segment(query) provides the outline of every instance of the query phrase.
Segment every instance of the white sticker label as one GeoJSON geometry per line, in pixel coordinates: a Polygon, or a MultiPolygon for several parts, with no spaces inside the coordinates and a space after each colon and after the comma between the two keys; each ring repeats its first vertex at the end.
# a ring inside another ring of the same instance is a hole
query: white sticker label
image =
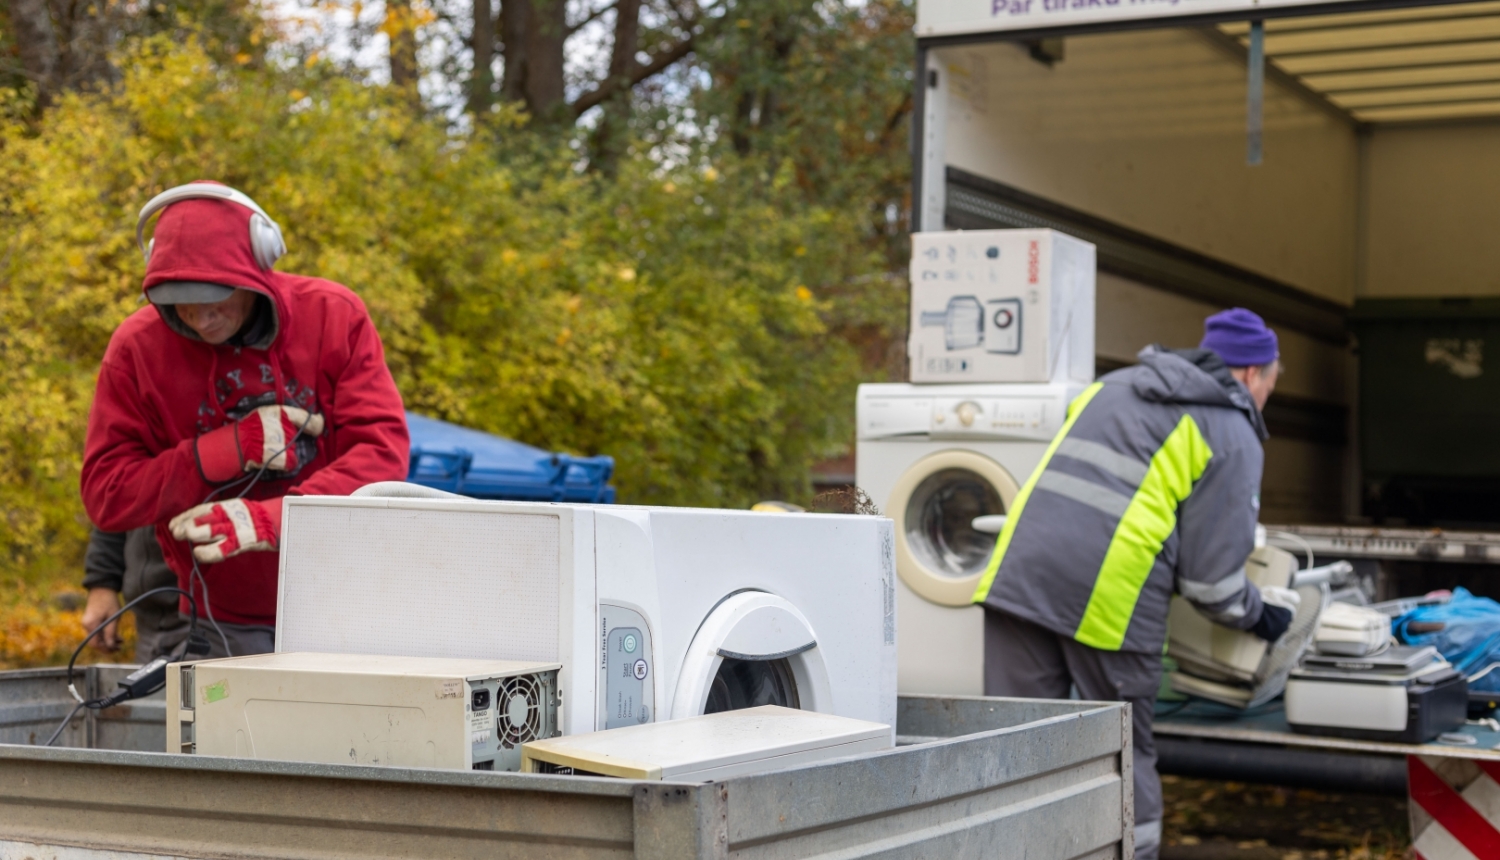
{"type": "Polygon", "coordinates": [[[477,745],[486,744],[490,739],[495,722],[494,711],[487,709],[480,711],[471,711],[469,720],[470,724],[471,743],[477,745]]]}
{"type": "Polygon", "coordinates": [[[435,695],[437,699],[459,698],[462,696],[463,688],[463,681],[456,679],[446,679],[438,682],[435,688],[435,695]]]}

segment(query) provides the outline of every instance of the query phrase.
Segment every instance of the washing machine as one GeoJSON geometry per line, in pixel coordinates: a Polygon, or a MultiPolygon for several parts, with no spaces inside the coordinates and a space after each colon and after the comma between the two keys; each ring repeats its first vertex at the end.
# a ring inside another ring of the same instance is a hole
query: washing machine
{"type": "Polygon", "coordinates": [[[889,518],[865,516],[357,495],[353,497],[287,497],[283,508],[276,650],[559,662],[560,727],[571,734],[764,705],[778,705],[894,725],[896,701],[895,535],[889,518]]]}
{"type": "Polygon", "coordinates": [[[859,387],[857,401],[856,482],[893,523],[897,574],[896,601],[902,634],[897,648],[898,686],[902,693],[983,695],[983,614],[971,598],[993,552],[1003,517],[1065,420],[1067,405],[1084,387],[1067,383],[1034,384],[866,384],[859,387]]]}

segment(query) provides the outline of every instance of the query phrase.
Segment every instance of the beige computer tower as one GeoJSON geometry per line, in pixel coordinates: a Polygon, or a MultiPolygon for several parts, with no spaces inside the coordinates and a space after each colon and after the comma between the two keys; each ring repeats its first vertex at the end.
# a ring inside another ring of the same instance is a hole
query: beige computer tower
{"type": "Polygon", "coordinates": [[[274,760],[455,769],[518,770],[522,743],[558,735],[557,664],[471,659],[423,658],[302,652],[258,655],[173,664],[167,674],[167,752],[274,760]]]}

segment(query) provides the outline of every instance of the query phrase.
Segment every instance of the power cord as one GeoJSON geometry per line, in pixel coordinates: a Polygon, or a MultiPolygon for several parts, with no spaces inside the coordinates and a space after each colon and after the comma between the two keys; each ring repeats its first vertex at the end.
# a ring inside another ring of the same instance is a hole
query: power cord
{"type": "Polygon", "coordinates": [[[208,643],[198,632],[198,606],[196,598],[189,592],[173,586],[165,586],[146,591],[129,602],[87,634],[70,657],[67,669],[68,691],[78,703],[43,745],[51,746],[82,709],[103,709],[156,692],[165,684],[167,665],[188,655],[205,656],[210,650],[208,643]],[[173,593],[187,597],[191,607],[188,633],[183,643],[181,652],[176,655],[159,657],[119,681],[117,690],[111,694],[92,699],[85,699],[78,692],[74,681],[76,661],[87,644],[130,609],[147,598],[164,593],[173,593]]]}
{"type": "MultiPolygon", "coordinates": [[[[198,505],[209,504],[216,496],[241,484],[246,484],[233,498],[242,500],[263,477],[268,470],[270,462],[295,445],[299,441],[312,417],[310,412],[308,417],[298,428],[296,432],[284,447],[267,457],[261,467],[252,474],[241,477],[214,489],[198,505]]],[[[189,585],[195,579],[203,593],[206,617],[223,644],[226,656],[230,657],[234,656],[227,637],[213,616],[208,587],[196,556],[190,554],[192,561],[192,568],[189,585]]]]}
{"type": "MultiPolygon", "coordinates": [[[[156,692],[164,686],[167,666],[190,654],[194,656],[206,656],[211,650],[207,640],[198,633],[198,601],[192,593],[176,587],[161,587],[147,591],[129,602],[87,634],[70,657],[67,673],[68,691],[78,703],[47,740],[44,746],[51,746],[82,709],[101,709],[156,692]],[[127,611],[146,598],[161,593],[175,593],[187,598],[191,607],[189,631],[181,652],[174,657],[160,656],[118,682],[120,689],[107,696],[86,700],[77,692],[74,680],[76,660],[88,643],[127,611]]],[[[270,462],[296,444],[303,435],[312,417],[310,413],[285,446],[269,456],[255,473],[238,478],[212,490],[199,504],[208,504],[222,493],[244,484],[234,498],[243,499],[268,471],[270,462]]],[[[227,637],[213,616],[207,583],[202,573],[196,556],[192,556],[192,568],[189,587],[195,578],[203,592],[205,614],[224,646],[226,656],[234,656],[227,637]]]]}

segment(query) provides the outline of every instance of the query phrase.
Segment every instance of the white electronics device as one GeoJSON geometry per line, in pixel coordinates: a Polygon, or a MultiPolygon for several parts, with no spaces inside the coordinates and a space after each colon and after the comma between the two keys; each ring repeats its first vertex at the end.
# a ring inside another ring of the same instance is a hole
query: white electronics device
{"type": "Polygon", "coordinates": [[[170,666],[167,675],[167,752],[260,759],[410,767],[517,771],[523,743],[557,735],[557,663],[531,663],[493,660],[421,658],[318,653],[278,653],[180,663],[170,666]]]}
{"type": "Polygon", "coordinates": [[[767,705],[754,708],[688,718],[668,724],[649,724],[533,742],[523,747],[522,772],[602,776],[636,779],[702,782],[782,769],[858,754],[881,751],[892,747],[890,726],[864,721],[767,705]]]}
{"type": "Polygon", "coordinates": [[[1468,697],[1467,682],[1432,647],[1394,646],[1379,654],[1356,658],[1309,657],[1292,673],[1285,690],[1285,716],[1292,730],[1307,733],[1393,742],[1425,743],[1443,732],[1461,728],[1467,716],[1468,697]]]}
{"type": "Polygon", "coordinates": [[[910,270],[911,308],[908,348],[912,383],[1090,383],[1094,377],[1095,247],[1091,244],[1049,229],[926,232],[913,234],[910,270]]]}
{"type": "Polygon", "coordinates": [[[1083,386],[1070,384],[962,385],[865,384],[859,387],[857,401],[856,483],[894,523],[896,568],[900,579],[895,592],[902,633],[898,647],[898,682],[901,693],[983,695],[984,625],[983,610],[972,603],[973,593],[994,549],[999,528],[995,521],[975,527],[976,518],[1003,516],[1065,420],[1067,405],[1083,386]]]}
{"type": "Polygon", "coordinates": [[[1391,619],[1380,611],[1344,603],[1331,603],[1321,618],[1314,639],[1314,649],[1321,654],[1355,657],[1370,655],[1387,645],[1391,638],[1391,619]]]}
{"type": "MultiPolygon", "coordinates": [[[[1328,600],[1328,586],[1320,584],[1296,587],[1301,598],[1286,633],[1272,646],[1253,634],[1214,624],[1178,594],[1173,596],[1169,611],[1167,655],[1180,665],[1169,677],[1172,690],[1243,708],[1253,707],[1281,694],[1289,674],[1310,643],[1328,600]]],[[[1247,579],[1259,588],[1292,586],[1297,563],[1289,552],[1270,546],[1258,546],[1246,560],[1244,568],[1247,579]]]]}
{"type": "Polygon", "coordinates": [[[770,703],[894,725],[896,700],[896,621],[892,523],[882,517],[356,495],[352,497],[289,496],[284,503],[276,650],[559,662],[560,723],[566,735],[770,703]]]}

